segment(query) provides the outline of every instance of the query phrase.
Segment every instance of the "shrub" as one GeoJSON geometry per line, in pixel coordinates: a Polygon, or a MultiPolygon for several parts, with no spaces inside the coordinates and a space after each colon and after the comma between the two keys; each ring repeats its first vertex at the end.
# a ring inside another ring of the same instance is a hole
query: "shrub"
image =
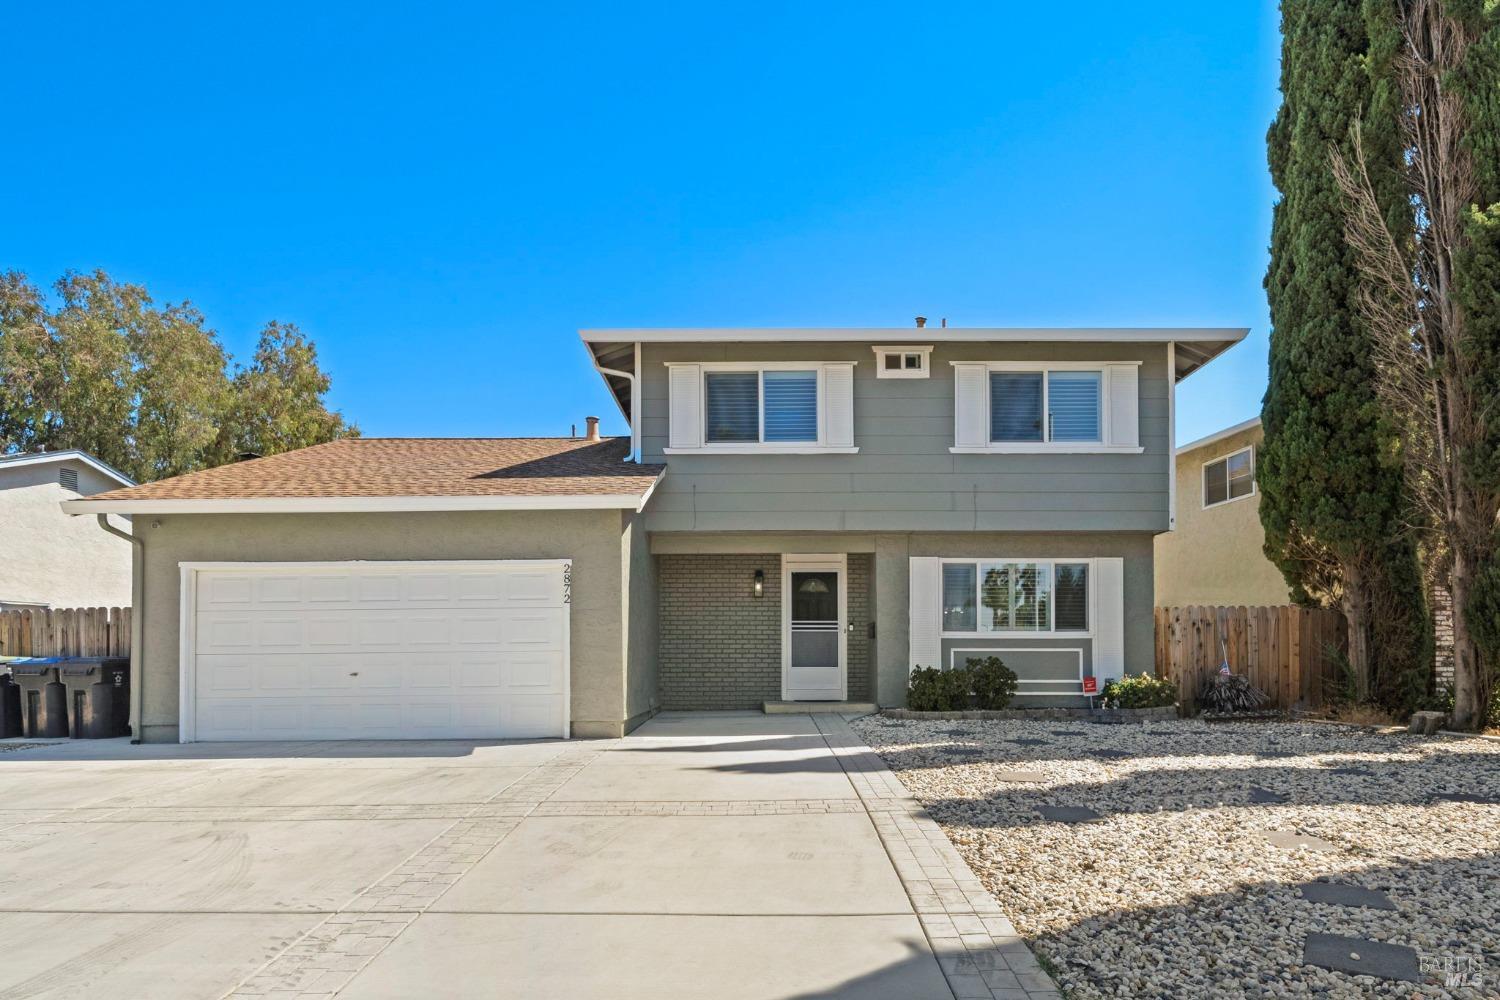
{"type": "Polygon", "coordinates": [[[1206,680],[1198,697],[1200,706],[1210,712],[1222,714],[1253,711],[1269,702],[1270,698],[1241,675],[1227,674],[1216,674],[1206,680]]]}
{"type": "Polygon", "coordinates": [[[1177,692],[1175,684],[1169,680],[1156,678],[1145,673],[1109,681],[1100,693],[1105,705],[1114,708],[1152,708],[1173,706],[1177,701],[1177,692]]]}
{"type": "Polygon", "coordinates": [[[1016,692],[1018,683],[1017,675],[996,655],[982,658],[971,658],[966,661],[972,676],[972,684],[978,708],[982,710],[999,710],[1008,707],[1016,692]]]}
{"type": "Polygon", "coordinates": [[[907,708],[916,711],[961,711],[969,708],[971,681],[970,671],[964,668],[945,671],[935,667],[916,667],[910,675],[907,708]]]}
{"type": "MultiPolygon", "coordinates": [[[[1455,697],[1451,682],[1445,682],[1421,707],[1428,710],[1441,711],[1451,716],[1454,708],[1455,697]]],[[[1483,728],[1500,727],[1500,683],[1493,687],[1483,728]]]]}

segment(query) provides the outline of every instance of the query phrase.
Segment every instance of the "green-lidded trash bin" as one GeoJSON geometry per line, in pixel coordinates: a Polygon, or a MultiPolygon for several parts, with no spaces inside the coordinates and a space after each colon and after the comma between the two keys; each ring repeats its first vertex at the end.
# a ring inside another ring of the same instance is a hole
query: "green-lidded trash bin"
{"type": "Polygon", "coordinates": [[[58,677],[59,657],[23,657],[11,662],[10,670],[13,680],[20,686],[20,705],[23,733],[27,738],[65,738],[69,735],[66,690],[58,677]]]}
{"type": "Polygon", "coordinates": [[[71,733],[74,738],[93,739],[129,736],[129,659],[122,657],[68,657],[61,659],[58,665],[59,678],[65,686],[71,733]]]}

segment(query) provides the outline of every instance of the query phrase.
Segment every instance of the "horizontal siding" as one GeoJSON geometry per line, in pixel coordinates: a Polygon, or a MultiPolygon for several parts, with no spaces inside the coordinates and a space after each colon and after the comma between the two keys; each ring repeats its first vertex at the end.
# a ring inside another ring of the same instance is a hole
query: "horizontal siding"
{"type": "Polygon", "coordinates": [[[938,344],[933,354],[932,377],[921,380],[876,379],[873,354],[865,344],[673,344],[642,346],[642,446],[646,462],[666,462],[670,471],[655,493],[645,516],[650,531],[1162,531],[1167,521],[1168,390],[1165,346],[1108,344],[938,344]],[[953,455],[953,361],[1046,359],[1081,361],[1143,360],[1140,382],[1142,455],[953,455]],[[668,434],[667,362],[727,361],[855,361],[855,443],[860,451],[853,455],[664,455],[668,434]]]}

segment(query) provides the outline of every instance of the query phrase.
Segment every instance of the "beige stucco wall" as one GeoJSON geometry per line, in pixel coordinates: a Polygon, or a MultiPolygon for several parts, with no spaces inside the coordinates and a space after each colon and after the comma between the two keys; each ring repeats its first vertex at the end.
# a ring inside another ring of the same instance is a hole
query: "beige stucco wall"
{"type": "Polygon", "coordinates": [[[1157,602],[1159,606],[1208,605],[1278,605],[1288,603],[1290,593],[1280,572],[1265,556],[1262,549],[1264,535],[1259,518],[1260,493],[1203,509],[1202,464],[1224,457],[1249,445],[1259,449],[1262,437],[1261,427],[1256,427],[1176,456],[1177,506],[1176,530],[1155,537],[1155,574],[1157,602]]]}
{"type": "MultiPolygon", "coordinates": [[[[81,462],[49,462],[0,468],[0,603],[42,604],[55,608],[129,606],[131,602],[131,544],[100,529],[94,516],[73,517],[62,512],[60,502],[117,488],[120,484],[81,462]],[[79,473],[79,492],[64,490],[57,481],[60,468],[72,468],[79,473]]],[[[129,531],[129,522],[116,517],[115,525],[129,531]]]]}
{"type": "Polygon", "coordinates": [[[571,716],[575,736],[620,736],[626,719],[624,625],[628,597],[622,567],[622,514],[616,510],[592,511],[434,512],[429,513],[139,516],[136,523],[144,540],[145,586],[143,605],[143,728],[145,740],[175,740],[178,736],[180,563],[186,561],[298,561],[567,558],[573,559],[571,622],[571,716]]]}

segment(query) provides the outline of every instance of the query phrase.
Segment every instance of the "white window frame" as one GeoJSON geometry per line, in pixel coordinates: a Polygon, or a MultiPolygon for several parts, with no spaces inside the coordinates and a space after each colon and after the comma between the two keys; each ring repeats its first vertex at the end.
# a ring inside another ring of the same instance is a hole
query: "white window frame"
{"type": "Polygon", "coordinates": [[[940,604],[943,584],[943,567],[952,564],[976,565],[976,628],[972,630],[954,630],[940,629],[940,639],[983,638],[1092,638],[1097,624],[1096,594],[1097,590],[1097,576],[1096,559],[1089,557],[1057,557],[1045,558],[1002,556],[984,556],[980,557],[945,557],[940,560],[937,580],[940,604]],[[982,578],[978,568],[983,564],[1028,564],[1046,567],[1050,579],[1048,608],[1049,618],[1047,630],[985,630],[978,628],[978,615],[983,607],[980,597],[982,578]],[[1088,627],[1084,630],[1060,630],[1056,628],[1056,569],[1057,564],[1082,564],[1088,566],[1086,599],[1088,610],[1088,627]]]}
{"type": "Polygon", "coordinates": [[[1032,453],[1055,454],[1140,454],[1145,451],[1142,445],[1113,445],[1105,443],[1112,439],[1112,409],[1109,370],[1112,365],[1131,365],[1140,368],[1144,362],[1132,361],[1041,362],[951,362],[951,364],[983,364],[986,370],[985,385],[982,401],[985,437],[992,433],[990,375],[997,373],[1043,373],[1042,409],[1044,440],[1040,442],[990,442],[982,446],[951,446],[949,452],[955,454],[1025,454],[1032,453]],[[1048,419],[1049,383],[1046,373],[1051,371],[1097,372],[1100,377],[1100,438],[1098,442],[1060,441],[1050,441],[1050,423],[1048,419]]]}
{"type": "Polygon", "coordinates": [[[858,362],[797,361],[793,362],[706,362],[694,363],[699,369],[698,379],[699,409],[698,446],[690,448],[665,447],[663,454],[856,454],[859,450],[858,446],[836,447],[828,445],[829,436],[826,384],[826,367],[831,364],[857,365],[858,362]],[[711,374],[756,372],[761,375],[769,371],[813,371],[817,380],[817,440],[813,442],[764,442],[764,377],[758,379],[758,435],[762,440],[755,442],[711,442],[707,441],[708,397],[707,376],[711,374]]]}
{"type": "Polygon", "coordinates": [[[1221,507],[1228,504],[1253,498],[1257,495],[1258,489],[1255,472],[1256,468],[1255,446],[1251,444],[1216,458],[1203,462],[1200,469],[1200,499],[1204,510],[1221,507]],[[1239,497],[1228,496],[1229,483],[1227,469],[1227,464],[1230,459],[1247,452],[1250,454],[1250,478],[1251,488],[1249,493],[1239,497]],[[1212,503],[1207,502],[1207,469],[1222,462],[1226,464],[1226,499],[1212,503]]]}
{"type": "Polygon", "coordinates": [[[919,346],[909,345],[883,345],[871,347],[876,356],[876,376],[880,379],[927,379],[930,375],[932,345],[919,346]],[[902,364],[898,369],[890,370],[886,369],[886,358],[891,355],[899,355],[902,359],[902,364]],[[905,368],[905,357],[915,355],[919,357],[920,367],[916,369],[905,368]]]}

